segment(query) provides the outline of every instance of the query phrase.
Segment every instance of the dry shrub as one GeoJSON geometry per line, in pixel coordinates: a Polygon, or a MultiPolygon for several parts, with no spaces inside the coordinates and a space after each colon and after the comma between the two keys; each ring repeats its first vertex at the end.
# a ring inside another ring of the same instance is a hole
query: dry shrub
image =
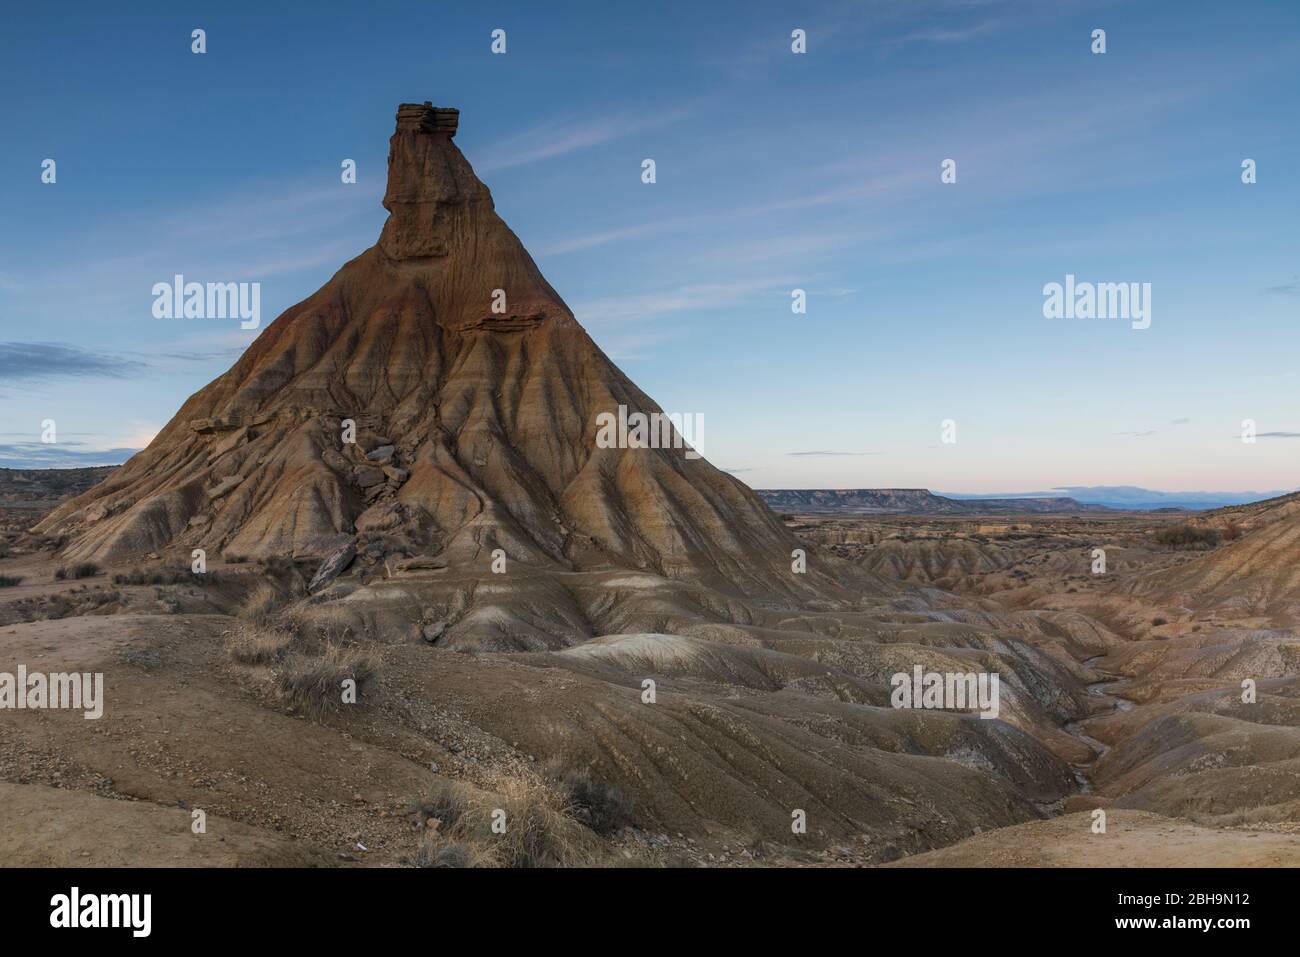
{"type": "Polygon", "coordinates": [[[429,836],[422,840],[415,854],[414,863],[419,868],[479,868],[492,866],[492,860],[473,844],[441,840],[436,836],[429,836]]]}
{"type": "Polygon", "coordinates": [[[226,643],[227,650],[232,660],[244,665],[258,665],[269,664],[280,660],[286,652],[293,637],[275,629],[248,624],[244,624],[236,628],[229,636],[226,643]]]}
{"type": "Polygon", "coordinates": [[[243,601],[236,614],[239,618],[256,626],[265,627],[270,625],[283,606],[284,600],[278,589],[266,582],[261,582],[243,601]]]}
{"type": "Polygon", "coordinates": [[[1187,524],[1176,524],[1159,529],[1154,536],[1155,541],[1162,546],[1178,549],[1212,548],[1219,543],[1219,532],[1210,528],[1201,528],[1187,524]]]}
{"type": "Polygon", "coordinates": [[[1228,522],[1222,529],[1220,533],[1221,539],[1226,542],[1231,542],[1240,538],[1243,533],[1242,527],[1237,522],[1228,522]]]}
{"type": "Polygon", "coordinates": [[[564,799],[564,811],[579,822],[603,837],[632,822],[632,806],[626,794],[619,788],[595,777],[587,769],[571,769],[552,764],[548,766],[547,775],[564,799]]]}
{"type": "Polygon", "coordinates": [[[314,605],[300,602],[283,609],[276,618],[277,625],[292,633],[299,644],[305,647],[348,644],[354,637],[351,614],[346,610],[336,605],[314,605]]]}
{"type": "Polygon", "coordinates": [[[451,782],[442,782],[429,794],[410,803],[409,812],[419,827],[426,828],[430,820],[437,820],[441,827],[448,828],[454,825],[469,809],[470,804],[467,792],[464,788],[451,782]]]}
{"type": "Polygon", "coordinates": [[[115,573],[112,578],[113,583],[119,585],[160,585],[183,584],[210,585],[219,582],[219,574],[215,571],[209,571],[202,574],[194,574],[189,567],[171,567],[148,570],[136,567],[125,573],[115,573]]]}
{"type": "Polygon", "coordinates": [[[343,681],[350,679],[355,681],[358,695],[378,673],[378,661],[368,652],[357,649],[346,649],[331,644],[318,656],[290,650],[275,672],[275,686],[284,703],[316,720],[342,708],[343,681]]]}
{"type": "Polygon", "coordinates": [[[599,840],[590,832],[564,816],[562,800],[539,780],[531,777],[510,777],[501,782],[499,793],[487,793],[469,798],[467,806],[450,825],[446,824],[425,841],[433,846],[425,853],[432,853],[442,846],[463,845],[477,852],[475,865],[514,868],[562,867],[591,864],[601,852],[599,840]],[[505,833],[495,833],[492,828],[497,810],[505,812],[505,833]]]}
{"type": "Polygon", "coordinates": [[[55,573],[55,578],[59,580],[88,578],[97,574],[100,570],[99,566],[92,562],[84,562],[58,568],[55,573]]]}
{"type": "Polygon", "coordinates": [[[23,580],[22,576],[0,575],[0,587],[11,587],[20,584],[23,580]]]}

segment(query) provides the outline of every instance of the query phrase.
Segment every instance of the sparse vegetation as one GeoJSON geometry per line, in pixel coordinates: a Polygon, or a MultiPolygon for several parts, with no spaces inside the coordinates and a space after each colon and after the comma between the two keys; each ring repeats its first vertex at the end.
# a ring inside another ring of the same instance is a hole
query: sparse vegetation
{"type": "Polygon", "coordinates": [[[218,574],[214,571],[196,575],[187,568],[164,568],[149,570],[134,567],[130,572],[114,574],[112,580],[115,585],[155,585],[188,584],[209,585],[219,581],[218,574]]]}
{"type": "Polygon", "coordinates": [[[469,802],[462,788],[448,782],[428,795],[412,802],[409,811],[420,827],[428,827],[431,819],[439,822],[439,827],[448,828],[452,826],[462,817],[469,807],[469,802]]]}
{"type": "Polygon", "coordinates": [[[621,789],[595,777],[589,771],[552,767],[548,768],[548,776],[564,798],[564,810],[572,817],[598,834],[609,835],[631,822],[631,804],[625,793],[621,789]]]}
{"type": "Polygon", "coordinates": [[[410,803],[411,823],[425,833],[410,863],[420,867],[497,867],[520,868],[567,866],[593,863],[604,851],[594,834],[566,816],[567,797],[533,775],[502,779],[495,792],[477,791],[455,782],[441,782],[433,792],[410,803]],[[494,821],[504,823],[504,830],[493,828],[494,821]]]}
{"type": "Polygon", "coordinates": [[[342,707],[343,682],[348,679],[355,681],[358,699],[365,686],[377,675],[378,661],[369,653],[359,649],[345,649],[330,644],[319,656],[289,650],[275,673],[276,690],[284,703],[317,721],[342,707]]]}
{"type": "Polygon", "coordinates": [[[270,625],[277,614],[279,614],[284,604],[284,598],[279,590],[267,582],[261,582],[244,600],[236,613],[239,618],[256,626],[265,627],[270,625]]]}
{"type": "Polygon", "coordinates": [[[307,605],[301,602],[286,605],[283,595],[273,585],[263,582],[248,595],[237,611],[240,622],[226,639],[226,650],[233,661],[246,665],[284,664],[276,676],[277,688],[283,698],[317,719],[330,707],[318,707],[318,698],[325,696],[334,704],[340,693],[339,682],[348,677],[356,679],[358,690],[374,675],[376,666],[372,657],[348,646],[354,637],[349,616],[340,609],[307,605]]]}
{"type": "Polygon", "coordinates": [[[276,556],[268,558],[261,558],[257,560],[258,567],[272,576],[281,577],[291,573],[297,576],[298,570],[296,565],[291,558],[280,556],[276,556]]]}
{"type": "Polygon", "coordinates": [[[308,605],[300,602],[284,608],[275,618],[276,625],[292,633],[298,643],[305,647],[335,645],[344,645],[352,641],[354,636],[350,617],[341,607],[328,605],[322,606],[308,605]]]}
{"type": "Polygon", "coordinates": [[[1200,528],[1186,523],[1167,526],[1156,531],[1153,539],[1161,546],[1178,549],[1205,549],[1212,548],[1219,543],[1219,532],[1209,528],[1200,528]]]}
{"type": "Polygon", "coordinates": [[[95,562],[83,562],[67,566],[62,566],[56,570],[54,577],[59,580],[72,579],[73,580],[92,577],[100,572],[100,568],[95,562]]]}
{"type": "Polygon", "coordinates": [[[414,858],[415,866],[423,868],[474,868],[491,866],[491,860],[478,849],[468,843],[440,841],[435,835],[422,840],[414,858]]]}
{"type": "Polygon", "coordinates": [[[1220,530],[1220,537],[1223,542],[1231,542],[1240,538],[1244,531],[1239,524],[1235,522],[1229,522],[1220,530]]]}
{"type": "Polygon", "coordinates": [[[22,576],[0,575],[0,587],[11,587],[20,584],[23,580],[22,576]]]}
{"type": "Polygon", "coordinates": [[[235,629],[227,638],[226,647],[231,658],[240,664],[251,665],[269,664],[280,660],[291,643],[292,637],[278,630],[246,624],[235,629]]]}
{"type": "Polygon", "coordinates": [[[591,863],[600,853],[600,842],[589,830],[578,825],[563,814],[563,799],[540,780],[532,777],[511,777],[502,782],[497,793],[463,794],[465,805],[450,824],[445,822],[423,840],[414,860],[420,866],[488,866],[514,868],[571,866],[591,863]],[[499,811],[504,813],[505,831],[493,832],[493,822],[500,819],[499,811]]]}
{"type": "Polygon", "coordinates": [[[60,619],[95,613],[106,606],[124,602],[122,594],[115,589],[96,588],[77,594],[64,592],[16,601],[6,607],[11,614],[6,616],[6,621],[35,621],[60,619]]]}

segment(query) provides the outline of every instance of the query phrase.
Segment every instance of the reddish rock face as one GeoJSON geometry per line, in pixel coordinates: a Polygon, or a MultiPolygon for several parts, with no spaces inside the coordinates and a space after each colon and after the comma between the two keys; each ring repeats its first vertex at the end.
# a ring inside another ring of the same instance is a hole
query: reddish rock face
{"type": "Polygon", "coordinates": [[[362,546],[377,535],[412,555],[442,555],[453,561],[483,560],[497,547],[516,559],[563,569],[635,567],[753,594],[811,591],[810,575],[791,575],[790,561],[797,542],[747,487],[679,448],[599,448],[596,417],[623,406],[646,414],[660,411],[593,343],[493,207],[492,197],[453,142],[458,113],[425,105],[399,108],[384,205],[390,214],[377,244],[346,264],[322,289],[272,322],[229,371],[194,395],[150,444],[102,485],[67,503],[42,523],[41,532],[68,535],[67,556],[113,562],[171,548],[246,556],[324,557],[350,541],[362,546]],[[388,445],[383,462],[367,461],[367,453],[388,445]],[[355,445],[346,441],[348,420],[355,423],[355,445]]]}

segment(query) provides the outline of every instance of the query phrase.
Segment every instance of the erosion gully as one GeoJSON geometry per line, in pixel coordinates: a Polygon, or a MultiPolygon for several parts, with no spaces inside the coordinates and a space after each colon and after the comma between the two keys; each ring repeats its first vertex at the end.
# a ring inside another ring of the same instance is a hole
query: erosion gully
{"type": "Polygon", "coordinates": [[[1111,750],[1110,746],[1087,734],[1085,729],[1092,723],[1117,713],[1131,710],[1134,706],[1133,702],[1111,691],[1113,687],[1124,682],[1123,676],[1101,670],[1094,665],[1104,655],[1097,655],[1083,662],[1104,679],[1087,685],[1087,693],[1103,700],[1110,706],[1104,710],[1078,720],[1065,723],[1062,729],[1089,745],[1096,753],[1091,761],[1073,766],[1074,775],[1080,789],[1078,793],[1087,794],[1092,792],[1092,774],[1099,761],[1111,750]]]}

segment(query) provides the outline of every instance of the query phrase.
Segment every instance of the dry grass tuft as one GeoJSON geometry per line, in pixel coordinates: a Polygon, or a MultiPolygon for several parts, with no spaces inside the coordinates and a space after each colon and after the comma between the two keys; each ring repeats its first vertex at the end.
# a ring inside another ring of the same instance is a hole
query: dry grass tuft
{"type": "Polygon", "coordinates": [[[564,800],[538,778],[522,776],[502,779],[497,792],[472,793],[448,788],[414,804],[418,816],[436,817],[442,824],[423,839],[415,861],[420,866],[455,866],[521,868],[582,866],[594,863],[607,853],[599,838],[564,815],[564,800]]]}
{"type": "Polygon", "coordinates": [[[287,653],[274,674],[276,690],[284,703],[317,721],[328,714],[338,712],[343,706],[344,682],[350,679],[355,682],[358,699],[365,687],[377,674],[379,665],[377,659],[367,651],[328,645],[320,655],[311,655],[295,651],[287,653]]]}
{"type": "Polygon", "coordinates": [[[59,580],[72,579],[79,579],[91,577],[99,573],[100,567],[92,562],[83,562],[72,565],[57,568],[54,577],[59,580]]]}
{"type": "Polygon", "coordinates": [[[236,613],[239,618],[256,626],[263,627],[270,626],[284,604],[283,596],[275,587],[263,581],[246,597],[236,613]]]}
{"type": "Polygon", "coordinates": [[[632,822],[632,804],[623,790],[596,777],[589,770],[565,768],[553,763],[547,767],[547,776],[563,797],[565,813],[603,837],[609,835],[632,822]]]}
{"type": "Polygon", "coordinates": [[[433,835],[422,840],[415,854],[414,861],[415,866],[423,868],[481,868],[494,866],[492,860],[477,847],[468,843],[445,841],[433,835]]]}
{"type": "Polygon", "coordinates": [[[292,637],[278,630],[249,624],[243,624],[235,629],[228,637],[226,643],[227,651],[232,660],[244,665],[263,665],[279,661],[287,651],[292,641],[292,637]]]}

